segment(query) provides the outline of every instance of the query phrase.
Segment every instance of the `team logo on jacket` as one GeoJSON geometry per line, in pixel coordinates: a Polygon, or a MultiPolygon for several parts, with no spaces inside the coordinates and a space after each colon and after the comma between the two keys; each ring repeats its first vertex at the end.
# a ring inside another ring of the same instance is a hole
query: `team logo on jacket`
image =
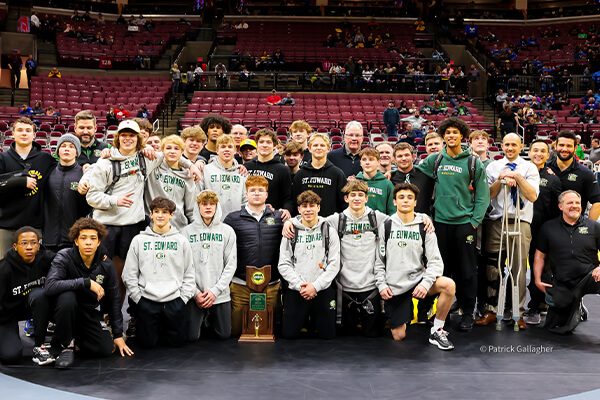
{"type": "Polygon", "coordinates": [[[269,225],[274,225],[275,223],[275,219],[270,217],[271,218],[267,218],[266,221],[266,223],[269,225]]]}
{"type": "MultiPolygon", "coordinates": [[[[28,175],[33,178],[37,178],[35,179],[40,180],[42,179],[42,175],[39,171],[35,170],[30,170],[29,172],[28,170],[28,175]]],[[[38,192],[39,188],[39,186],[36,186],[36,187],[26,194],[26,196],[32,196],[38,192]]]]}
{"type": "Polygon", "coordinates": [[[227,184],[223,184],[222,187],[223,190],[230,190],[231,186],[227,184]]]}
{"type": "Polygon", "coordinates": [[[93,153],[95,157],[100,157],[101,154],[101,150],[97,149],[93,151],[93,153]]]}
{"type": "Polygon", "coordinates": [[[97,283],[101,285],[103,283],[105,276],[103,275],[97,275],[95,280],[96,282],[97,283]]]}
{"type": "Polygon", "coordinates": [[[335,300],[331,300],[329,304],[330,304],[330,309],[332,309],[332,310],[336,308],[336,302],[335,300]]]}
{"type": "Polygon", "coordinates": [[[210,244],[208,243],[203,243],[202,246],[202,248],[206,250],[209,249],[210,249],[210,244]]]}
{"type": "Polygon", "coordinates": [[[472,235],[468,235],[466,238],[466,243],[468,244],[472,244],[474,240],[474,236],[472,235]]]}
{"type": "Polygon", "coordinates": [[[570,181],[575,182],[577,178],[577,175],[575,174],[569,174],[567,178],[570,181]]]}
{"type": "Polygon", "coordinates": [[[398,247],[403,248],[407,247],[407,242],[403,241],[399,241],[398,243],[398,247]]]}
{"type": "Polygon", "coordinates": [[[315,245],[313,244],[308,244],[306,247],[306,249],[310,251],[314,249],[315,247],[315,245]]]}
{"type": "Polygon", "coordinates": [[[265,282],[265,277],[263,273],[261,272],[256,272],[252,275],[251,280],[252,282],[257,285],[260,285],[265,282]]]}
{"type": "Polygon", "coordinates": [[[548,180],[544,178],[541,178],[540,181],[540,186],[547,186],[548,180]]]}
{"type": "Polygon", "coordinates": [[[77,191],[78,189],[78,182],[71,182],[70,185],[70,189],[74,191],[77,191]]]}
{"type": "Polygon", "coordinates": [[[362,235],[360,234],[355,234],[354,236],[353,234],[353,239],[358,241],[359,240],[361,239],[362,235]]]}
{"type": "Polygon", "coordinates": [[[579,227],[578,230],[580,234],[588,234],[588,227],[579,227]]]}
{"type": "Polygon", "coordinates": [[[163,252],[160,252],[156,253],[155,257],[160,260],[164,259],[165,258],[165,254],[163,252]]]}

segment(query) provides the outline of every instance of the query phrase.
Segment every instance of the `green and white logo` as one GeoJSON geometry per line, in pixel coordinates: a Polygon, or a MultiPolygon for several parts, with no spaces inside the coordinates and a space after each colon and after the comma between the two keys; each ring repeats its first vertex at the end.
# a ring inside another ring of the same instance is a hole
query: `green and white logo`
{"type": "Polygon", "coordinates": [[[575,182],[577,179],[577,175],[575,174],[569,174],[567,178],[570,181],[575,182]]]}
{"type": "Polygon", "coordinates": [[[160,260],[164,259],[165,258],[165,254],[163,252],[160,252],[156,253],[155,257],[160,260]]]}
{"type": "Polygon", "coordinates": [[[399,241],[398,243],[398,247],[403,248],[407,247],[407,242],[403,241],[399,241]]]}
{"type": "Polygon", "coordinates": [[[203,243],[202,246],[203,249],[210,249],[210,244],[208,243],[203,243]]]}
{"type": "Polygon", "coordinates": [[[266,223],[269,225],[274,225],[275,223],[275,219],[270,217],[266,219],[266,223]]]}

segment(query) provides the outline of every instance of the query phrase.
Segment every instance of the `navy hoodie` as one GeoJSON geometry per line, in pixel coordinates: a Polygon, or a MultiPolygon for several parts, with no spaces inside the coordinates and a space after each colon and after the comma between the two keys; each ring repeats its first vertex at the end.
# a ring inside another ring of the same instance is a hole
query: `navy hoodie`
{"type": "Polygon", "coordinates": [[[319,215],[325,217],[344,210],[347,206],[342,189],[346,184],[347,180],[343,171],[327,160],[324,166],[318,169],[314,168],[311,163],[302,166],[294,177],[293,192],[294,210],[293,214],[298,214],[297,209],[297,196],[307,190],[311,190],[321,197],[321,207],[319,215]]]}
{"type": "Polygon", "coordinates": [[[289,168],[273,157],[270,161],[265,162],[261,162],[256,159],[249,161],[244,164],[250,175],[259,175],[265,177],[269,182],[268,196],[266,203],[271,205],[274,209],[278,210],[283,208],[291,212],[293,207],[292,196],[292,180],[289,168]]]}
{"type": "Polygon", "coordinates": [[[43,225],[43,193],[46,180],[58,162],[49,154],[42,151],[40,144],[33,142],[31,151],[24,161],[15,150],[15,145],[13,141],[8,151],[0,154],[0,229],[16,230],[24,226],[31,226],[40,230],[43,225]],[[26,187],[27,177],[37,178],[37,187],[32,190],[26,187]]]}

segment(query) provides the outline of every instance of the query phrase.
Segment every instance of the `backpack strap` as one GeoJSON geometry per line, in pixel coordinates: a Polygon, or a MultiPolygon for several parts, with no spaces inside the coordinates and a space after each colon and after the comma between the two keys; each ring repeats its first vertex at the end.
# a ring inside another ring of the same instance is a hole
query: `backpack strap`
{"type": "Polygon", "coordinates": [[[384,246],[384,248],[383,252],[379,249],[381,257],[382,262],[386,265],[387,245],[387,241],[389,240],[391,233],[392,220],[388,218],[384,223],[384,234],[385,232],[384,240],[382,246],[384,246]]]}
{"type": "Polygon", "coordinates": [[[346,226],[347,220],[347,216],[343,213],[345,212],[341,212],[340,214],[339,212],[338,229],[338,235],[340,240],[340,242],[345,233],[346,226]]]}
{"type": "Polygon", "coordinates": [[[294,236],[291,240],[291,244],[292,256],[291,258],[293,263],[295,264],[297,260],[295,256],[295,250],[297,241],[299,236],[299,232],[298,228],[295,227],[294,230],[294,236]]]}
{"type": "Polygon", "coordinates": [[[434,210],[433,204],[435,203],[435,199],[438,180],[438,170],[441,164],[443,157],[442,153],[440,151],[437,156],[434,162],[433,171],[434,186],[432,192],[431,201],[431,203],[432,215],[434,210]]]}
{"type": "Polygon", "coordinates": [[[477,158],[473,155],[470,155],[469,158],[469,189],[471,193],[472,203],[474,203],[475,199],[475,186],[474,182],[475,178],[475,171],[477,158]]]}
{"type": "Polygon", "coordinates": [[[327,222],[323,222],[321,226],[322,239],[324,244],[325,251],[323,268],[325,269],[326,267],[326,263],[328,262],[330,239],[329,225],[327,222]]]}
{"type": "Polygon", "coordinates": [[[422,262],[425,268],[427,268],[427,258],[425,249],[426,237],[427,233],[425,230],[425,226],[423,222],[422,221],[419,225],[419,231],[422,242],[423,253],[422,254],[422,262]]]}
{"type": "Polygon", "coordinates": [[[111,184],[107,187],[105,193],[111,193],[114,187],[119,180],[121,176],[121,166],[119,161],[113,160],[109,160],[111,161],[112,171],[112,180],[111,184]]]}
{"type": "Polygon", "coordinates": [[[371,228],[375,236],[375,240],[379,240],[379,235],[376,217],[376,214],[374,210],[371,210],[368,215],[369,222],[371,226],[371,228]]]}
{"type": "Polygon", "coordinates": [[[140,169],[140,173],[141,171],[144,180],[145,182],[147,175],[147,170],[145,158],[141,153],[138,153],[138,158],[140,169]]]}

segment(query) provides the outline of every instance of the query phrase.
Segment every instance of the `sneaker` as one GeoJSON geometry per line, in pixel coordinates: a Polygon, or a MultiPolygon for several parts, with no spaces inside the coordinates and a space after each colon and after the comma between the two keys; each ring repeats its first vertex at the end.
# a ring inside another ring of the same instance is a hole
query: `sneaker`
{"type": "Polygon", "coordinates": [[[444,331],[442,327],[430,335],[429,340],[429,344],[437,345],[438,348],[442,350],[452,350],[455,346],[447,339],[448,332],[444,331]]]}
{"type": "Polygon", "coordinates": [[[581,321],[587,321],[588,317],[588,310],[586,306],[584,304],[582,300],[581,299],[580,305],[581,321]]]}
{"type": "Polygon", "coordinates": [[[128,327],[125,333],[125,334],[127,337],[128,338],[135,338],[136,332],[136,323],[135,318],[131,317],[130,321],[129,322],[128,327]]]}
{"type": "Polygon", "coordinates": [[[474,319],[472,314],[463,314],[461,318],[460,322],[458,326],[458,330],[461,331],[465,332],[469,332],[471,331],[473,327],[474,319]]]}
{"type": "Polygon", "coordinates": [[[58,357],[56,358],[55,363],[56,368],[62,369],[66,369],[71,368],[74,364],[74,349],[69,347],[62,350],[58,357]]]}
{"type": "Polygon", "coordinates": [[[30,320],[27,320],[24,327],[24,331],[26,336],[29,337],[33,335],[34,331],[33,319],[28,319],[30,320]]]}
{"type": "Polygon", "coordinates": [[[41,347],[34,347],[33,349],[33,353],[34,357],[32,359],[33,362],[39,365],[46,365],[50,364],[55,361],[55,358],[50,354],[46,348],[39,346],[41,347]]]}
{"type": "Polygon", "coordinates": [[[537,325],[541,323],[541,317],[540,313],[535,310],[529,310],[524,313],[522,317],[526,324],[531,325],[537,325]]]}
{"type": "Polygon", "coordinates": [[[53,335],[55,331],[55,324],[49,321],[47,329],[47,334],[49,335],[53,335]]]}

